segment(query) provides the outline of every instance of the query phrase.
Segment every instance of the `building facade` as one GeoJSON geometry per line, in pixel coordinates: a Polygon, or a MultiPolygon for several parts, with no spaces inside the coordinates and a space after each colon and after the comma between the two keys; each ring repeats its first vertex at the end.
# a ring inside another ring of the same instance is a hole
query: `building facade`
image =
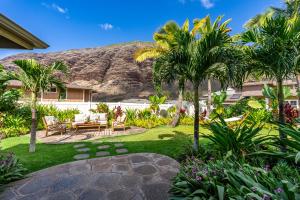
{"type": "MultiPolygon", "coordinates": [[[[73,102],[90,102],[92,99],[92,89],[85,87],[80,86],[76,84],[65,84],[66,88],[64,92],[60,92],[58,88],[54,87],[52,87],[48,90],[40,93],[39,95],[38,93],[38,100],[42,102],[54,102],[58,101],[73,102]]],[[[9,81],[7,88],[10,89],[22,89],[22,83],[19,81],[9,81]]],[[[22,98],[25,99],[30,98],[30,93],[27,91],[23,91],[23,93],[22,98]]]]}

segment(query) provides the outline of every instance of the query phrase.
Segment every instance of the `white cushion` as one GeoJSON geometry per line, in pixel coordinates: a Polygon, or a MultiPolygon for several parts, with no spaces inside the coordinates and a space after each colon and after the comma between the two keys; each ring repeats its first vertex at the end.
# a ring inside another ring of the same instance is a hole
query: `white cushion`
{"type": "Polygon", "coordinates": [[[47,125],[55,125],[57,123],[57,119],[53,116],[45,116],[44,118],[46,122],[47,125]]]}
{"type": "Polygon", "coordinates": [[[99,121],[107,121],[107,114],[105,113],[101,113],[97,114],[99,115],[99,121]]]}
{"type": "Polygon", "coordinates": [[[126,116],[124,113],[122,116],[118,116],[116,120],[116,121],[120,123],[124,123],[126,116]]]}
{"type": "Polygon", "coordinates": [[[91,114],[89,117],[91,122],[92,120],[94,122],[99,120],[99,118],[98,114],[91,114]]]}
{"type": "Polygon", "coordinates": [[[72,122],[72,126],[79,124],[82,124],[86,122],[84,121],[79,121],[77,122],[72,122]]]}
{"type": "Polygon", "coordinates": [[[83,122],[87,121],[87,116],[84,114],[75,114],[75,118],[74,121],[77,122],[83,122]]]}

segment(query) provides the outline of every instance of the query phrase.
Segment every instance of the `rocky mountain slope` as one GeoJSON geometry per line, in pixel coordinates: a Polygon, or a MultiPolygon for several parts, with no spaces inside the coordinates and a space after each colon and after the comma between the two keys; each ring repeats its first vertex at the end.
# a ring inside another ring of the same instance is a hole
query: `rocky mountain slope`
{"type": "MultiPolygon", "coordinates": [[[[143,47],[151,45],[151,43],[132,42],[132,43],[114,45],[103,47],[78,49],[49,53],[30,53],[13,55],[0,60],[0,63],[6,68],[13,71],[16,67],[11,62],[17,59],[24,59],[33,58],[45,64],[50,64],[55,61],[62,61],[69,66],[70,74],[67,82],[89,87],[93,89],[98,93],[93,96],[93,100],[98,100],[111,101],[136,98],[146,98],[153,93],[152,74],[152,62],[154,61],[149,60],[142,63],[138,63],[134,61],[133,55],[136,50],[143,47]]],[[[169,85],[168,90],[175,98],[176,89],[173,85],[169,85]]]]}

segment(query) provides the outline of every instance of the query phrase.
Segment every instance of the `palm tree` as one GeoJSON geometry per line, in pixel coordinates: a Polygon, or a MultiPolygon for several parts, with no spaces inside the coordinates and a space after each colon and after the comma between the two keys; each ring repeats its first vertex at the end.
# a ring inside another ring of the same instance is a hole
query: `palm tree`
{"type": "MultiPolygon", "coordinates": [[[[241,37],[243,42],[248,45],[248,53],[251,57],[256,63],[252,67],[250,71],[261,74],[268,78],[276,80],[277,84],[277,89],[279,116],[279,123],[285,123],[284,112],[283,80],[290,78],[294,75],[295,69],[294,58],[296,57],[296,53],[294,49],[294,44],[297,43],[298,45],[299,37],[299,32],[295,31],[299,26],[295,24],[291,25],[286,17],[280,16],[275,17],[267,18],[265,23],[263,25],[252,28],[243,33],[241,37]]],[[[279,129],[281,139],[287,138],[286,135],[279,129]]],[[[284,147],[281,149],[284,150],[284,147]]]]}
{"type": "Polygon", "coordinates": [[[37,104],[37,97],[39,93],[48,89],[53,85],[57,87],[62,92],[65,88],[63,82],[54,75],[58,72],[61,72],[65,74],[67,73],[67,67],[61,62],[55,62],[49,66],[45,66],[32,59],[26,60],[17,60],[13,62],[19,69],[17,72],[8,72],[4,71],[0,74],[1,80],[9,81],[10,80],[17,80],[22,82],[23,88],[31,93],[31,105],[32,119],[30,135],[30,143],[29,152],[35,152],[36,146],[36,138],[37,116],[36,108],[37,104]]]}
{"type": "MultiPolygon", "coordinates": [[[[164,54],[174,49],[182,48],[188,44],[192,34],[189,33],[189,22],[187,19],[181,27],[175,22],[169,22],[164,25],[157,33],[155,33],[153,38],[155,42],[154,46],[140,49],[135,53],[134,57],[137,62],[141,62],[147,59],[152,58],[157,59],[164,54]]],[[[163,81],[168,83],[173,82],[176,80],[178,81],[179,90],[178,99],[176,106],[177,110],[172,123],[173,127],[179,125],[180,115],[180,110],[182,107],[183,98],[186,79],[183,74],[178,73],[172,66],[165,66],[158,64],[156,66],[154,62],[153,74],[154,84],[159,87],[163,81]]]]}
{"type": "MultiPolygon", "coordinates": [[[[248,29],[264,25],[265,24],[267,19],[273,17],[283,16],[287,18],[288,19],[288,23],[293,26],[293,24],[298,23],[300,11],[300,0],[284,0],[284,8],[272,7],[268,8],[264,13],[260,14],[249,20],[244,26],[248,29]]],[[[295,73],[294,71],[296,82],[296,88],[298,99],[298,106],[300,109],[300,82],[299,77],[300,69],[300,65],[296,66],[295,67],[295,73]]],[[[299,43],[295,43],[295,50],[297,51],[295,60],[294,64],[299,64],[298,59],[300,55],[300,49],[299,45],[296,45],[299,43]]],[[[298,29],[294,29],[294,31],[296,31],[300,32],[300,26],[298,29]]]]}
{"type": "Polygon", "coordinates": [[[192,32],[197,33],[194,38],[189,41],[188,45],[182,48],[173,49],[159,58],[159,62],[165,65],[173,66],[179,73],[183,75],[193,84],[195,117],[194,118],[194,143],[193,147],[197,152],[199,144],[199,88],[202,83],[210,77],[213,77],[219,80],[223,83],[229,78],[227,76],[228,72],[225,57],[223,56],[226,49],[227,45],[231,44],[231,38],[229,34],[230,29],[226,27],[230,20],[221,23],[222,17],[218,17],[215,22],[211,23],[210,17],[208,16],[200,20],[194,20],[202,23],[197,24],[196,22],[192,32]]]}

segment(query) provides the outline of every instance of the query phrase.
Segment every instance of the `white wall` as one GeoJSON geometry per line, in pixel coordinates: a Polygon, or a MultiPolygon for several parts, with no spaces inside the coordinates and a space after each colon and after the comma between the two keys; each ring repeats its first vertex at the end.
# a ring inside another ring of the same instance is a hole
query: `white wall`
{"type": "MultiPolygon", "coordinates": [[[[87,115],[90,111],[90,109],[95,109],[97,104],[100,102],[39,102],[39,104],[48,105],[53,105],[60,109],[77,109],[82,113],[86,113],[87,115]]],[[[150,104],[142,103],[131,103],[113,102],[102,102],[109,106],[109,109],[112,109],[120,105],[123,110],[130,109],[134,109],[141,110],[147,108],[149,108],[150,104]]],[[[166,110],[170,107],[174,105],[175,104],[162,104],[161,106],[160,104],[160,109],[164,109],[166,110]]]]}

